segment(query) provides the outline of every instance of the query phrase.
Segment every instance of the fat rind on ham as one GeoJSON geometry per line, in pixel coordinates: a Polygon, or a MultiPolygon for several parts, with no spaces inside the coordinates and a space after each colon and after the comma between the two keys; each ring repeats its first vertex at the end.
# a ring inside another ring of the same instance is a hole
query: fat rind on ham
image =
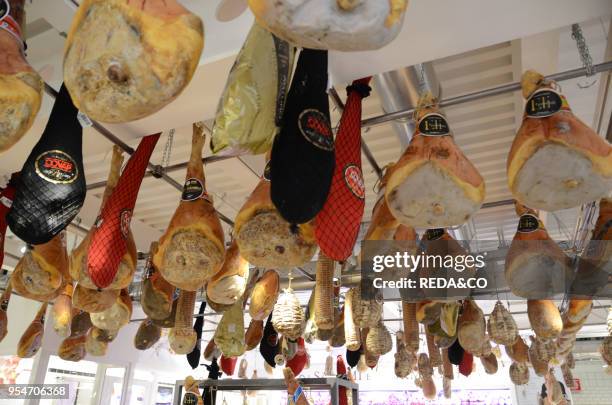
{"type": "Polygon", "coordinates": [[[85,0],[78,8],[67,37],[64,55],[64,79],[76,106],[93,119],[104,122],[119,123],[143,118],[157,111],[175,99],[189,83],[198,65],[204,42],[204,28],[200,18],[186,9],[175,0],[126,1],[122,0],[85,0]]]}
{"type": "MultiPolygon", "coordinates": [[[[480,208],[485,196],[485,185],[482,176],[454,142],[450,129],[445,134],[435,135],[426,135],[418,128],[400,159],[391,169],[386,186],[385,195],[388,207],[397,220],[406,225],[416,227],[439,228],[460,225],[466,222],[480,208]]],[[[430,93],[426,93],[421,96],[416,114],[417,127],[432,114],[441,115],[440,121],[445,120],[440,111],[435,97],[430,93]]]]}
{"type": "Polygon", "coordinates": [[[258,21],[280,37],[301,47],[315,49],[333,49],[343,51],[354,51],[379,49],[389,43],[397,36],[401,29],[408,0],[371,1],[363,0],[352,1],[346,0],[302,0],[298,1],[280,0],[249,0],[249,6],[258,21]]]}
{"type": "MultiPolygon", "coordinates": [[[[6,151],[24,136],[32,125],[41,105],[43,86],[43,81],[36,71],[26,61],[21,42],[9,32],[0,28],[0,152],[6,151]]],[[[9,16],[15,21],[17,30],[25,28],[25,0],[9,0],[10,9],[9,16]]]]}
{"type": "Polygon", "coordinates": [[[206,192],[206,186],[202,158],[202,152],[205,141],[204,129],[201,123],[195,123],[193,127],[192,147],[190,160],[187,168],[186,185],[183,197],[171,220],[167,230],[160,239],[158,249],[153,258],[153,264],[166,280],[177,288],[190,291],[195,291],[204,285],[222,267],[224,256],[224,233],[211,199],[206,192]],[[189,184],[195,185],[200,190],[200,195],[185,196],[189,184]]]}
{"type": "Polygon", "coordinates": [[[525,116],[513,143],[507,159],[507,174],[509,187],[515,197],[524,204],[536,209],[552,211],[574,207],[606,196],[612,188],[612,146],[572,113],[565,98],[556,91],[557,87],[555,83],[547,80],[537,72],[527,70],[522,77],[522,94],[528,101],[527,107],[538,101],[531,98],[535,92],[541,90],[557,93],[556,101],[561,100],[562,105],[558,106],[559,110],[551,115],[540,117],[525,116]]]}

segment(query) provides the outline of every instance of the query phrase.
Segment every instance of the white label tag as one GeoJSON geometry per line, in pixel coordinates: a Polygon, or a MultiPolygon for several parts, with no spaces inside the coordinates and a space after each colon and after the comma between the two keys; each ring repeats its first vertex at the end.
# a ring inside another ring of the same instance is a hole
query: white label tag
{"type": "Polygon", "coordinates": [[[0,197],[0,201],[5,207],[10,208],[11,208],[12,204],[12,200],[6,197],[0,197]]]}
{"type": "Polygon", "coordinates": [[[81,126],[84,128],[93,126],[93,124],[90,118],[85,114],[80,111],[79,111],[77,115],[77,118],[81,126]]]}
{"type": "Polygon", "coordinates": [[[236,331],[236,325],[232,323],[228,325],[228,332],[231,333],[235,333],[236,331]]]}

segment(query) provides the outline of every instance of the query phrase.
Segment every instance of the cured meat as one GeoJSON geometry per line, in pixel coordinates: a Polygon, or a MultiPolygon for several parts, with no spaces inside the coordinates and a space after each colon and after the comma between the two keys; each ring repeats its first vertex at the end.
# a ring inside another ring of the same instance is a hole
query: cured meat
{"type": "MultiPolygon", "coordinates": [[[[312,344],[317,337],[318,328],[317,328],[315,320],[315,313],[314,306],[316,295],[314,289],[310,295],[310,296],[305,315],[307,320],[306,321],[304,333],[303,335],[306,342],[312,344]]],[[[350,341],[347,341],[346,344],[351,345],[350,341]]],[[[359,332],[357,329],[357,333],[359,332]]]]}
{"type": "Polygon", "coordinates": [[[205,141],[202,123],[195,123],[193,127],[192,147],[190,160],[188,165],[186,179],[180,203],[174,214],[166,231],[159,240],[159,247],[153,258],[153,263],[165,279],[173,285],[184,290],[195,291],[204,285],[220,268],[223,262],[224,254],[224,234],[217,213],[214,208],[211,197],[207,194],[202,158],[202,151],[205,141]]]}
{"type": "Polygon", "coordinates": [[[143,137],[136,150],[129,160],[123,172],[111,194],[102,209],[99,217],[92,228],[91,243],[87,252],[87,273],[97,288],[109,288],[115,280],[116,276],[119,272],[121,263],[131,246],[130,236],[130,225],[134,207],[147,164],[159,138],[160,134],[143,137]]]}
{"type": "MultiPolygon", "coordinates": [[[[90,312],[99,312],[111,306],[118,293],[97,292],[98,288],[89,275],[87,268],[87,256],[96,227],[92,227],[77,248],[72,251],[70,257],[70,273],[73,279],[78,281],[77,289],[79,294],[75,294],[79,300],[83,299],[77,306],[90,312]],[[86,306],[86,302],[96,303],[100,304],[98,308],[86,306]]],[[[114,278],[105,291],[126,288],[132,280],[136,265],[137,256],[136,247],[133,236],[130,229],[127,239],[127,249],[121,260],[114,278]]],[[[106,186],[103,194],[100,212],[104,208],[118,182],[123,161],[122,151],[119,146],[114,146],[106,186]]]]}
{"type": "Polygon", "coordinates": [[[117,331],[122,327],[128,324],[132,313],[132,301],[127,289],[123,289],[113,305],[108,309],[102,312],[90,314],[92,324],[101,329],[111,331],[117,331]]]}
{"type": "Polygon", "coordinates": [[[257,282],[251,294],[249,306],[249,314],[253,320],[264,320],[269,316],[278,300],[280,279],[278,273],[273,270],[267,270],[264,274],[257,282]]]}
{"type": "Polygon", "coordinates": [[[256,154],[264,153],[271,149],[273,140],[280,126],[285,106],[285,101],[293,68],[294,50],[288,43],[278,38],[255,22],[252,27],[230,73],[217,109],[210,146],[213,153],[221,153],[225,155],[256,154]]]}
{"type": "Polygon", "coordinates": [[[509,368],[509,372],[510,378],[513,384],[518,385],[524,385],[528,383],[529,379],[529,369],[525,363],[519,363],[513,362],[509,368]]]}
{"type": "Polygon", "coordinates": [[[309,405],[308,401],[303,393],[298,395],[296,399],[295,395],[299,388],[300,388],[300,384],[296,378],[294,373],[291,368],[285,367],[283,370],[283,374],[285,382],[287,386],[287,394],[292,400],[295,405],[309,405]]]}
{"type": "Polygon", "coordinates": [[[463,306],[462,312],[458,321],[458,332],[457,334],[459,343],[467,352],[476,353],[481,349],[486,339],[485,319],[482,311],[473,300],[465,300],[463,306]]]}
{"type": "Polygon", "coordinates": [[[482,364],[487,374],[494,374],[497,372],[498,368],[498,363],[495,354],[491,353],[487,355],[480,357],[481,364],[482,364]]]}
{"type": "Polygon", "coordinates": [[[71,332],[70,337],[74,337],[81,336],[85,335],[92,326],[90,314],[84,311],[73,309],[73,315],[71,325],[71,332]]]}
{"type": "Polygon", "coordinates": [[[87,353],[86,348],[86,335],[80,335],[78,336],[71,336],[63,340],[60,345],[58,349],[58,356],[63,360],[67,361],[78,362],[85,358],[87,353]]]}
{"type": "Polygon", "coordinates": [[[437,101],[430,92],[420,97],[415,117],[416,121],[415,133],[400,159],[392,168],[386,186],[385,196],[391,213],[403,224],[415,227],[440,228],[464,224],[480,208],[485,196],[485,184],[480,174],[455,143],[448,123],[440,111],[437,101]]]}
{"type": "Polygon", "coordinates": [[[99,339],[100,329],[92,326],[87,333],[85,339],[85,349],[88,354],[92,356],[99,357],[106,355],[108,347],[108,342],[103,339],[99,339]]]}
{"type": "Polygon", "coordinates": [[[512,315],[504,306],[500,301],[497,301],[494,308],[487,321],[487,332],[492,342],[502,345],[509,346],[513,345],[518,337],[518,327],[512,315]]]}
{"type": "Polygon", "coordinates": [[[25,58],[25,49],[22,30],[26,25],[25,12],[25,0],[0,0],[0,53],[1,57],[0,63],[0,152],[4,152],[20,140],[32,125],[41,105],[43,86],[43,81],[36,71],[30,66],[25,58]]]}
{"type": "Polygon", "coordinates": [[[13,291],[25,298],[26,298],[42,302],[48,302],[54,300],[60,293],[62,291],[61,286],[47,294],[32,294],[27,288],[24,279],[23,275],[23,270],[25,266],[16,266],[14,271],[11,274],[11,283],[13,291]]]}
{"type": "Polygon", "coordinates": [[[254,320],[252,319],[247,330],[245,334],[245,338],[246,352],[255,349],[259,344],[263,336],[263,330],[264,326],[263,321],[259,320],[254,320]]]}
{"type": "Polygon", "coordinates": [[[43,303],[32,321],[19,340],[17,350],[17,355],[22,358],[31,358],[36,354],[42,345],[44,330],[44,324],[48,303],[43,303]]]}
{"type": "Polygon", "coordinates": [[[73,105],[66,88],[62,85],[55,102],[45,129],[37,144],[33,148],[21,170],[14,201],[11,210],[6,218],[8,225],[15,235],[27,243],[35,245],[48,242],[68,225],[80,211],[86,197],[86,185],[82,157],[82,128],[77,119],[77,108],[73,105]]]}
{"type": "Polygon", "coordinates": [[[427,352],[429,356],[432,367],[438,367],[442,365],[442,360],[440,350],[435,343],[434,336],[430,331],[426,329],[425,334],[426,336],[427,352]]]}
{"type": "Polygon", "coordinates": [[[11,295],[12,291],[12,285],[10,279],[5,289],[0,298],[0,342],[5,338],[8,333],[8,322],[7,313],[11,295]]]}
{"type": "Polygon", "coordinates": [[[376,356],[380,356],[384,355],[388,353],[392,350],[392,339],[390,333],[381,320],[375,327],[370,328],[367,338],[365,342],[366,348],[369,352],[376,356]]]}
{"type": "Polygon", "coordinates": [[[319,329],[329,330],[334,328],[334,284],[333,280],[334,274],[334,261],[326,256],[324,252],[320,252],[316,268],[315,300],[314,307],[316,327],[319,329]]]}
{"type": "Polygon", "coordinates": [[[418,323],[416,319],[416,303],[402,302],[402,311],[404,334],[404,339],[406,346],[407,350],[413,353],[418,352],[420,340],[419,339],[419,327],[418,323]]]}
{"type": "Polygon", "coordinates": [[[334,318],[335,322],[334,327],[332,330],[332,335],[328,342],[331,347],[337,348],[345,346],[346,342],[344,331],[344,308],[340,309],[336,308],[334,310],[334,318]]]}
{"type": "Polygon", "coordinates": [[[514,362],[521,363],[529,363],[528,352],[529,347],[525,343],[523,339],[519,336],[514,344],[510,346],[505,346],[505,350],[507,354],[514,362]]]}
{"type": "Polygon", "coordinates": [[[245,290],[249,273],[249,263],[241,257],[237,243],[235,239],[225,253],[225,259],[221,268],[210,280],[206,287],[207,297],[216,303],[224,305],[233,305],[242,297],[245,290]]]}
{"type": "Polygon", "coordinates": [[[153,114],[176,98],[189,83],[198,65],[204,44],[204,28],[200,18],[186,9],[176,0],[151,0],[143,2],[132,0],[86,0],[79,5],[67,37],[64,58],[64,79],[77,107],[93,119],[114,123],[132,121],[153,114]]]}
{"type": "Polygon", "coordinates": [[[612,188],[612,147],[601,137],[573,114],[565,97],[561,94],[555,82],[546,79],[539,73],[532,71],[526,71],[521,80],[523,97],[527,100],[523,122],[515,138],[507,159],[507,174],[509,187],[515,197],[524,204],[537,209],[552,211],[574,207],[606,196],[612,188]]]}
{"type": "Polygon", "coordinates": [[[590,298],[600,295],[605,296],[610,296],[610,288],[608,285],[607,280],[612,271],[612,244],[608,242],[612,239],[612,197],[610,198],[602,198],[599,203],[599,213],[591,239],[582,254],[579,260],[578,270],[575,277],[570,290],[570,294],[575,297],[590,298]]]}
{"type": "Polygon", "coordinates": [[[326,51],[303,49],[300,54],[288,98],[281,130],[274,140],[270,160],[271,199],[283,218],[293,224],[301,224],[309,222],[321,211],[329,195],[335,164],[334,138],[330,123],[329,100],[326,92],[328,81],[328,56],[326,51]]]}
{"type": "Polygon", "coordinates": [[[114,305],[119,295],[121,290],[114,290],[108,289],[99,291],[94,289],[90,289],[82,286],[82,284],[77,283],[74,289],[72,299],[72,303],[74,307],[90,313],[96,313],[106,311],[114,305]]]}
{"type": "Polygon", "coordinates": [[[33,246],[32,248],[27,250],[16,266],[19,270],[22,282],[27,291],[34,295],[48,295],[58,291],[64,281],[64,276],[68,274],[68,258],[66,248],[65,232],[62,232],[57,235],[48,243],[33,246]]]}
{"type": "Polygon", "coordinates": [[[400,224],[392,214],[385,198],[386,185],[391,172],[391,166],[385,172],[380,184],[380,189],[378,193],[377,201],[373,209],[371,217],[371,221],[363,240],[377,241],[375,240],[391,240],[400,224]]]}
{"type": "Polygon", "coordinates": [[[394,356],[395,359],[394,368],[395,375],[399,378],[405,378],[409,375],[412,370],[412,366],[413,366],[410,362],[410,355],[405,345],[404,340],[404,336],[402,331],[398,331],[396,334],[396,352],[394,356]]]}
{"type": "Polygon", "coordinates": [[[55,300],[52,308],[53,328],[60,337],[65,338],[69,336],[71,332],[72,312],[73,285],[71,283],[65,285],[61,292],[55,300]]]}
{"type": "Polygon", "coordinates": [[[505,278],[513,294],[520,297],[537,299],[550,297],[555,293],[565,292],[573,277],[568,258],[559,247],[549,236],[542,223],[537,216],[537,212],[517,202],[516,211],[520,218],[518,228],[507,255],[505,265],[505,278]]]}
{"type": "Polygon", "coordinates": [[[204,351],[203,356],[205,360],[209,361],[213,361],[213,359],[217,359],[221,356],[221,352],[220,351],[217,347],[214,341],[214,339],[211,339],[208,343],[204,351]]]}
{"type": "Polygon", "coordinates": [[[408,0],[393,0],[382,2],[343,0],[307,0],[295,1],[249,0],[249,5],[256,18],[270,30],[280,37],[303,48],[324,49],[332,49],[342,51],[358,51],[379,49],[389,43],[397,36],[401,29],[408,0]]]}
{"type": "Polygon", "coordinates": [[[280,351],[279,337],[277,333],[272,324],[272,314],[270,314],[264,328],[264,334],[260,344],[259,350],[267,365],[273,368],[276,366],[275,357],[280,351]]]}
{"type": "Polygon", "coordinates": [[[229,377],[233,376],[236,367],[237,361],[237,357],[227,357],[223,355],[222,354],[219,360],[221,369],[228,377],[229,377]]]}
{"type": "Polygon", "coordinates": [[[175,321],[178,304],[178,295],[177,298],[173,301],[172,305],[172,309],[170,313],[166,318],[158,320],[152,319],[152,322],[159,326],[163,328],[173,328],[175,324],[175,321]]]}
{"type": "Polygon", "coordinates": [[[259,183],[239,212],[235,220],[234,233],[242,256],[254,266],[266,268],[289,268],[303,265],[309,261],[315,253],[317,248],[313,224],[308,223],[295,226],[288,223],[279,213],[271,199],[270,192],[269,161],[259,183]]]}
{"type": "Polygon", "coordinates": [[[467,377],[473,372],[474,364],[474,359],[472,354],[466,351],[463,355],[462,361],[459,365],[459,372],[466,377],[467,377]]]}
{"type": "Polygon", "coordinates": [[[160,339],[161,335],[161,328],[153,323],[150,319],[146,319],[141,322],[134,338],[134,347],[138,350],[148,350],[160,339]]]}
{"type": "Polygon", "coordinates": [[[536,335],[540,339],[546,340],[555,339],[560,334],[563,324],[558,308],[552,300],[527,300],[528,305],[527,310],[530,324],[536,335]]]}
{"type": "Polygon", "coordinates": [[[353,306],[354,299],[352,297],[356,290],[351,289],[345,294],[344,313],[344,327],[345,343],[348,351],[355,351],[359,350],[362,345],[361,338],[360,329],[356,324],[354,319],[353,306]]]}
{"type": "Polygon", "coordinates": [[[296,340],[302,335],[305,325],[305,314],[301,307],[299,300],[291,288],[289,288],[284,290],[278,299],[274,307],[272,314],[272,323],[276,331],[281,334],[287,339],[296,340]]]}
{"type": "Polygon", "coordinates": [[[357,287],[351,295],[353,317],[355,324],[361,328],[368,328],[377,326],[382,316],[383,307],[381,297],[377,295],[371,299],[365,299],[362,296],[361,288],[357,287]]]}
{"type": "Polygon", "coordinates": [[[590,315],[592,308],[592,300],[588,299],[570,299],[568,306],[562,317],[563,326],[556,342],[556,355],[558,360],[563,361],[567,361],[567,357],[571,355],[576,339],[578,333],[590,315]]]}
{"type": "Polygon", "coordinates": [[[200,363],[201,349],[201,345],[202,335],[204,323],[204,313],[207,304],[204,300],[200,305],[197,318],[194,324],[193,328],[196,334],[196,344],[194,348],[191,352],[187,354],[187,360],[190,365],[192,369],[196,369],[200,363]]]}
{"type": "Polygon", "coordinates": [[[204,405],[204,402],[202,398],[199,390],[198,381],[194,380],[193,377],[189,376],[185,378],[184,383],[185,395],[184,395],[182,404],[189,405],[204,405]]]}
{"type": "Polygon", "coordinates": [[[365,205],[365,186],[362,173],[361,162],[361,119],[362,113],[361,102],[363,98],[368,96],[371,90],[368,84],[371,78],[356,80],[347,89],[348,97],[339,126],[335,144],[335,167],[330,192],[323,208],[316,217],[316,237],[322,252],[334,260],[342,261],[347,259],[352,253],[360,227],[365,205]]]}
{"type": "Polygon", "coordinates": [[[243,355],[246,349],[245,343],[244,316],[242,302],[237,302],[227,311],[223,315],[217,327],[214,337],[214,341],[225,357],[237,357],[243,355]]]}
{"type": "Polygon", "coordinates": [[[180,290],[176,312],[175,322],[169,334],[168,339],[171,348],[176,354],[185,355],[191,352],[195,348],[197,337],[192,325],[193,319],[193,314],[195,309],[196,293],[195,291],[180,290]]]}
{"type": "Polygon", "coordinates": [[[421,381],[421,387],[425,398],[430,399],[434,399],[436,392],[436,388],[432,379],[433,373],[433,368],[430,363],[430,361],[426,353],[420,353],[418,357],[418,368],[419,374],[421,381]]]}
{"type": "Polygon", "coordinates": [[[167,318],[172,311],[173,303],[176,288],[166,281],[161,274],[157,270],[153,264],[153,256],[157,250],[158,246],[158,242],[153,242],[150,249],[145,271],[146,275],[143,285],[140,303],[146,315],[153,320],[161,320],[167,318]]]}
{"type": "Polygon", "coordinates": [[[10,210],[12,205],[16,190],[16,186],[18,174],[13,174],[9,182],[4,189],[0,187],[0,267],[1,269],[4,261],[4,247],[7,225],[6,216],[10,210]]]}
{"type": "Polygon", "coordinates": [[[306,350],[304,338],[299,338],[297,342],[297,350],[295,355],[290,359],[286,363],[286,367],[290,368],[294,373],[294,374],[299,375],[306,367],[310,357],[306,350]]]}

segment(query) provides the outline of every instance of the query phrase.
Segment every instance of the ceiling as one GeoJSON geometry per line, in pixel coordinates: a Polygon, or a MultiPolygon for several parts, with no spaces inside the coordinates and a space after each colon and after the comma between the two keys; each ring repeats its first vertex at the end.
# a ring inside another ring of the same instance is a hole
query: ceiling
{"type": "MultiPolygon", "coordinates": [[[[405,27],[397,41],[374,55],[367,53],[346,54],[333,52],[330,57],[334,85],[343,99],[346,82],[360,76],[431,61],[440,81],[444,98],[470,93],[519,80],[523,70],[534,67],[546,74],[581,67],[581,62],[570,34],[569,24],[580,20],[595,63],[604,61],[609,35],[612,2],[596,0],[578,3],[567,0],[549,0],[538,2],[519,0],[503,5],[481,0],[460,2],[438,0],[411,2],[405,27]],[[435,15],[437,23],[432,25],[426,15],[435,15]]],[[[161,162],[169,128],[176,127],[168,165],[178,165],[187,161],[190,153],[191,122],[204,119],[209,125],[229,68],[252,21],[249,13],[230,23],[222,24],[214,20],[213,12],[217,2],[191,0],[182,2],[202,16],[206,23],[208,43],[196,76],[183,95],[160,113],[135,123],[107,126],[133,148],[139,136],[164,131],[151,160],[155,165],[161,162]]],[[[519,93],[510,93],[445,109],[457,143],[485,178],[487,194],[485,202],[494,203],[510,199],[506,176],[506,156],[522,117],[523,101],[519,93]]],[[[73,10],[68,0],[48,0],[44,2],[28,2],[29,61],[53,87],[58,88],[61,80],[61,60],[64,38],[73,10]]],[[[207,186],[214,199],[215,209],[232,220],[257,183],[263,168],[263,156],[246,156],[209,163],[205,166],[207,186]]],[[[140,251],[146,252],[151,242],[158,239],[166,227],[179,201],[179,192],[167,183],[150,176],[144,179],[135,209],[132,229],[140,251]]],[[[501,241],[511,241],[515,231],[517,219],[512,206],[504,205],[480,211],[469,224],[458,230],[467,238],[478,242],[481,249],[497,248],[501,241]]],[[[579,117],[605,134],[608,127],[609,112],[601,123],[599,110],[610,108],[612,95],[602,99],[602,77],[598,74],[596,84],[586,89],[578,88],[577,83],[585,84],[584,79],[562,82],[563,89],[574,111],[579,117]]],[[[93,185],[104,181],[107,176],[112,144],[93,129],[84,129],[84,161],[87,183],[93,185]]],[[[402,153],[401,141],[390,124],[364,128],[363,138],[380,167],[396,161],[402,153]]],[[[52,102],[51,97],[45,96],[44,107],[34,126],[22,141],[9,152],[1,156],[0,178],[18,170],[43,130],[52,102]]],[[[100,205],[103,187],[91,189],[75,226],[69,228],[69,244],[77,243],[94,221],[100,205]]],[[[574,209],[543,215],[551,237],[559,241],[572,238],[579,210],[574,209]]],[[[378,177],[363,155],[363,170],[367,189],[364,229],[369,219],[376,197],[374,190],[378,177]]],[[[10,234],[5,248],[9,255],[4,266],[12,270],[24,244],[10,234]]],[[[375,90],[364,102],[363,112],[364,118],[383,114],[380,99],[375,90]]],[[[397,303],[389,302],[385,304],[385,319],[401,318],[397,303]]],[[[183,184],[186,170],[181,169],[166,173],[177,182],[183,184]]],[[[601,323],[605,314],[599,309],[592,314],[593,323],[601,323]]],[[[307,304],[310,290],[299,293],[301,304],[307,304]]],[[[519,325],[527,326],[526,316],[519,314],[519,325]]],[[[399,322],[389,321],[390,329],[399,330],[399,322]]],[[[516,303],[512,309],[523,313],[522,304],[516,303]]],[[[331,111],[335,124],[339,118],[339,111],[331,111]]],[[[223,224],[229,239],[230,224],[223,224]]],[[[204,157],[212,156],[207,146],[204,157]]],[[[296,274],[296,280],[306,281],[296,274]]]]}

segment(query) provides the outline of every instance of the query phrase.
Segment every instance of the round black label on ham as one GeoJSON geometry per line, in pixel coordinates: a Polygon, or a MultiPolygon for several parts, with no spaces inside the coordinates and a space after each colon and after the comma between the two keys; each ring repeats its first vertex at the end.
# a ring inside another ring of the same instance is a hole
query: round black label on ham
{"type": "Polygon", "coordinates": [[[561,96],[555,91],[548,89],[542,89],[535,92],[528,100],[525,107],[527,116],[533,118],[544,118],[553,115],[561,110],[563,102],[561,96]]]}
{"type": "Polygon", "coordinates": [[[425,239],[429,240],[431,241],[440,239],[444,234],[445,230],[442,228],[439,228],[435,229],[428,229],[425,233],[425,239]]]}
{"type": "Polygon", "coordinates": [[[326,51],[304,49],[300,54],[295,74],[289,94],[280,132],[275,138],[271,155],[271,199],[283,218],[293,224],[305,223],[313,219],[323,207],[330,190],[335,164],[334,140],[330,124],[329,109],[329,101],[326,92],[328,77],[327,73],[328,63],[326,51]]]}
{"type": "Polygon", "coordinates": [[[203,196],[204,192],[205,192],[204,187],[201,181],[195,178],[189,178],[185,183],[183,189],[182,197],[181,197],[183,201],[193,201],[198,199],[203,196]]]}
{"type": "Polygon", "coordinates": [[[4,19],[9,13],[10,9],[10,4],[9,6],[8,0],[0,0],[0,21],[4,19]]]}
{"type": "Polygon", "coordinates": [[[197,396],[193,393],[189,392],[187,392],[184,397],[183,400],[183,405],[197,405],[198,401],[198,400],[197,396]]]}
{"type": "Polygon", "coordinates": [[[436,113],[432,113],[427,115],[420,120],[418,124],[418,129],[421,134],[428,136],[442,136],[449,135],[450,131],[448,124],[444,116],[440,114],[436,113]]]}
{"type": "Polygon", "coordinates": [[[535,216],[531,214],[523,214],[520,218],[517,231],[521,233],[530,233],[538,230],[539,226],[539,219],[535,216]]]}
{"type": "Polygon", "coordinates": [[[74,105],[66,88],[63,85],[56,99],[47,125],[39,141],[34,147],[22,168],[12,208],[7,217],[7,223],[15,235],[27,243],[33,245],[46,243],[65,228],[79,212],[84,202],[86,194],[86,185],[82,160],[82,128],[77,119],[78,111],[74,105]]]}

